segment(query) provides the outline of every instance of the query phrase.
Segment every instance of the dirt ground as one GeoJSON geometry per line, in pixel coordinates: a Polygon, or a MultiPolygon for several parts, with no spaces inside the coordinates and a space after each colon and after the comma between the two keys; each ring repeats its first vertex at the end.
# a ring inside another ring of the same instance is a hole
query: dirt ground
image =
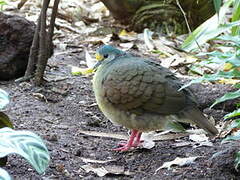
{"type": "Polygon", "coordinates": [[[219,139],[212,140],[214,146],[210,147],[203,146],[195,148],[191,145],[181,146],[175,146],[176,143],[191,141],[186,137],[178,138],[173,140],[157,141],[155,147],[149,150],[145,149],[138,149],[128,152],[121,153],[112,151],[111,148],[116,147],[118,140],[110,138],[98,137],[91,136],[80,133],[81,130],[123,134],[127,134],[127,129],[120,127],[114,125],[105,118],[96,106],[91,84],[91,76],[87,77],[83,76],[71,76],[69,65],[78,65],[80,61],[84,61],[84,56],[82,52],[77,54],[59,55],[55,56],[50,60],[46,75],[48,77],[62,80],[47,82],[43,87],[34,87],[28,82],[23,82],[19,84],[12,81],[8,82],[0,82],[0,87],[10,93],[11,98],[11,102],[6,112],[12,120],[16,129],[25,129],[33,131],[43,138],[48,148],[51,155],[51,162],[45,174],[40,175],[23,159],[14,155],[10,156],[6,167],[4,167],[11,175],[15,179],[112,179],[198,179],[240,179],[240,174],[233,168],[233,155],[236,150],[239,149],[239,145],[221,144],[219,139]],[[173,160],[177,157],[191,157],[193,156],[199,156],[195,161],[195,163],[181,167],[177,166],[167,169],[156,170],[165,162],[173,160]],[[93,172],[87,172],[83,169],[84,165],[90,165],[94,167],[101,167],[110,168],[113,172],[115,168],[119,174],[113,173],[100,177],[93,172]],[[86,162],[83,158],[94,160],[104,161],[103,163],[93,162],[86,162]],[[219,152],[213,159],[212,156],[215,152],[219,152]]]}

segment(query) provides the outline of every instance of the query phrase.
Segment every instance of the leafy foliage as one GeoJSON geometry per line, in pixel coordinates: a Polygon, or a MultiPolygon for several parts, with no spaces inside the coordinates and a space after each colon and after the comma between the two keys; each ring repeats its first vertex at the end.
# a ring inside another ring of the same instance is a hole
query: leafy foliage
{"type": "MultiPolygon", "coordinates": [[[[236,21],[240,19],[240,2],[239,0],[235,0],[233,7],[235,8],[233,10],[232,21],[236,21]]],[[[232,34],[233,36],[238,35],[240,34],[240,26],[235,26],[237,27],[233,27],[232,30],[232,34]]]]}
{"type": "Polygon", "coordinates": [[[235,168],[237,171],[238,166],[239,168],[240,160],[240,151],[238,151],[235,156],[236,156],[235,159],[235,168]]]}
{"type": "Polygon", "coordinates": [[[17,131],[6,127],[7,128],[4,128],[0,129],[0,157],[4,157],[7,155],[14,153],[18,154],[24,157],[36,170],[40,174],[44,172],[47,167],[50,160],[50,157],[47,148],[40,137],[33,133],[29,131],[17,131]]]}
{"type": "Polygon", "coordinates": [[[6,170],[5,172],[5,170],[0,168],[0,179],[3,180],[11,180],[11,178],[9,174],[8,174],[6,170]]]}
{"type": "MultiPolygon", "coordinates": [[[[238,130],[234,135],[230,135],[228,136],[224,139],[223,139],[222,143],[226,142],[227,141],[233,141],[240,140],[240,133],[238,130]]],[[[240,151],[238,151],[235,155],[235,169],[237,170],[240,164],[240,151]]],[[[239,129],[240,127],[240,119],[236,119],[232,124],[231,127],[232,129],[236,128],[239,129]]]]}
{"type": "MultiPolygon", "coordinates": [[[[10,120],[8,116],[4,113],[0,111],[0,128],[7,127],[13,128],[13,125],[10,120]]],[[[1,89],[0,90],[0,110],[4,109],[8,104],[10,100],[9,99],[8,93],[1,89]]],[[[0,166],[2,166],[6,165],[7,161],[7,155],[6,157],[0,158],[0,166]]]]}
{"type": "Polygon", "coordinates": [[[0,90],[0,110],[1,110],[6,107],[7,104],[9,104],[9,100],[10,102],[9,97],[8,93],[1,89],[0,90]]]}
{"type": "MultiPolygon", "coordinates": [[[[224,35],[226,36],[221,36],[217,39],[227,42],[225,46],[231,47],[232,50],[231,50],[227,52],[215,51],[207,53],[202,53],[199,55],[207,55],[209,58],[203,63],[201,64],[208,63],[230,64],[230,70],[226,71],[219,71],[214,74],[205,74],[200,78],[195,79],[181,88],[182,89],[194,83],[197,83],[205,81],[215,81],[223,79],[240,79],[240,36],[232,36],[228,35],[228,36],[224,35]]],[[[234,86],[239,89],[234,92],[230,92],[219,98],[213,103],[211,107],[212,107],[219,103],[229,100],[235,99],[240,97],[240,87],[239,85],[234,86]]],[[[237,117],[240,117],[240,108],[239,108],[234,111],[226,115],[225,115],[224,119],[235,118],[236,118],[231,127],[233,129],[240,129],[240,119],[237,117]]],[[[223,140],[223,142],[227,141],[240,140],[240,131],[237,131],[234,135],[228,136],[223,140]]],[[[235,169],[237,169],[240,164],[240,151],[236,153],[235,165],[235,169]]]]}
{"type": "MultiPolygon", "coordinates": [[[[25,158],[36,170],[40,174],[44,172],[46,169],[49,163],[50,159],[49,153],[47,148],[40,137],[33,133],[29,131],[17,131],[12,129],[10,129],[14,127],[9,118],[5,113],[1,112],[0,113],[0,166],[6,165],[5,164],[7,160],[6,156],[13,153],[18,154],[25,158]]],[[[9,98],[8,94],[4,91],[0,89],[0,110],[6,107],[9,102],[9,98]]],[[[0,168],[0,179],[9,180],[11,179],[9,175],[5,170],[0,168]]]]}
{"type": "Polygon", "coordinates": [[[216,11],[218,15],[219,13],[222,2],[222,0],[214,0],[213,2],[214,2],[215,11],[216,11]]]}
{"type": "MultiPolygon", "coordinates": [[[[240,7],[239,0],[228,0],[220,9],[218,14],[215,15],[206,21],[193,31],[190,35],[184,42],[181,47],[186,51],[192,51],[197,49],[200,44],[200,46],[202,45],[209,40],[214,38],[226,31],[232,29],[233,33],[231,34],[235,35],[239,35],[239,30],[240,20],[239,22],[240,16],[240,7]],[[232,17],[232,21],[230,22],[225,23],[225,20],[226,14],[229,10],[229,9],[232,4],[236,5],[235,11],[233,12],[232,17]],[[234,29],[232,28],[235,27],[234,29]]],[[[214,2],[215,6],[215,9],[218,10],[219,6],[219,1],[215,0],[214,2]]]]}
{"type": "Polygon", "coordinates": [[[7,4],[4,0],[0,0],[0,11],[4,10],[3,9],[3,6],[7,4]]]}
{"type": "MultiPolygon", "coordinates": [[[[0,113],[0,128],[7,127],[13,128],[13,124],[11,122],[9,118],[5,113],[1,112],[0,113]]],[[[8,104],[10,100],[9,101],[9,97],[8,93],[1,89],[0,90],[0,110],[4,109],[8,104]]]]}
{"type": "MultiPolygon", "coordinates": [[[[240,73],[239,69],[240,65],[240,37],[238,36],[223,35],[223,36],[218,37],[217,39],[225,41],[225,46],[230,47],[232,47],[232,50],[226,52],[216,51],[204,53],[199,53],[198,56],[206,55],[209,57],[204,61],[203,61],[198,65],[201,65],[213,63],[224,64],[228,63],[231,64],[231,68],[227,71],[223,71],[221,70],[213,74],[205,74],[201,77],[193,80],[187,84],[183,86],[180,90],[191,85],[191,84],[198,83],[206,81],[216,81],[221,79],[225,79],[240,78],[240,73]]],[[[231,93],[227,95],[220,100],[217,101],[220,101],[214,104],[214,105],[225,100],[231,99],[239,97],[238,95],[239,91],[238,90],[235,94],[231,93]]]]}
{"type": "MultiPolygon", "coordinates": [[[[240,97],[240,89],[234,92],[231,92],[227,93],[223,96],[222,97],[217,99],[211,106],[212,107],[217,104],[228,100],[235,99],[239,97],[240,97]]],[[[231,117],[233,117],[232,114],[231,117]]],[[[234,112],[236,113],[235,110],[234,112]]]]}

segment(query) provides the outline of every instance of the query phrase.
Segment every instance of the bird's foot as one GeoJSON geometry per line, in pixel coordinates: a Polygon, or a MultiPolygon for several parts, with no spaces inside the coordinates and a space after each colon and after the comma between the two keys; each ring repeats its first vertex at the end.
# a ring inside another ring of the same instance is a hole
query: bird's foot
{"type": "Polygon", "coordinates": [[[134,144],[130,145],[128,145],[128,142],[124,141],[126,142],[121,142],[117,145],[119,146],[120,146],[120,147],[112,149],[114,151],[127,151],[131,149],[131,148],[135,148],[140,146],[143,141],[141,141],[138,143],[135,142],[134,144]]]}
{"type": "Polygon", "coordinates": [[[114,151],[121,151],[122,152],[130,150],[132,146],[128,146],[128,144],[126,144],[122,146],[117,148],[111,149],[114,151]]]}
{"type": "MultiPolygon", "coordinates": [[[[134,142],[131,147],[137,147],[141,145],[143,141],[144,140],[142,140],[138,142],[134,142]]],[[[120,141],[118,144],[118,146],[122,147],[127,145],[128,143],[128,141],[120,141]]]]}
{"type": "Polygon", "coordinates": [[[122,147],[115,148],[112,150],[117,151],[127,151],[131,149],[132,148],[138,147],[141,143],[143,141],[140,141],[141,134],[142,133],[136,130],[132,130],[131,136],[130,137],[128,141],[126,142],[120,142],[118,145],[122,147]]]}

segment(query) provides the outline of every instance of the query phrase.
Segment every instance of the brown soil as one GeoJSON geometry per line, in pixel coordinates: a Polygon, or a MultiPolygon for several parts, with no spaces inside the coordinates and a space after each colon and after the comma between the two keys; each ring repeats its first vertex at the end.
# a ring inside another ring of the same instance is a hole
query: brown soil
{"type": "Polygon", "coordinates": [[[14,82],[0,82],[0,87],[10,93],[11,98],[11,102],[6,113],[11,117],[16,129],[25,129],[33,131],[41,136],[44,140],[51,154],[51,161],[49,167],[44,175],[38,175],[36,171],[22,158],[14,155],[10,156],[6,167],[4,167],[11,175],[15,179],[83,179],[191,179],[240,179],[240,174],[234,168],[233,164],[234,158],[234,154],[239,147],[238,145],[233,146],[228,144],[221,145],[221,140],[217,139],[213,141],[214,147],[203,147],[194,148],[190,146],[175,147],[173,144],[177,141],[191,141],[186,137],[173,140],[162,141],[158,141],[153,149],[149,150],[143,149],[137,149],[133,151],[121,153],[109,150],[114,147],[119,140],[108,138],[88,136],[79,133],[79,130],[84,130],[124,134],[128,133],[126,129],[114,125],[105,118],[94,103],[95,101],[91,85],[91,77],[77,76],[71,76],[68,65],[78,65],[84,58],[82,53],[77,54],[63,55],[56,56],[50,60],[47,72],[47,77],[67,77],[64,80],[47,82],[43,87],[34,87],[30,82],[25,82],[18,84],[14,82]],[[109,174],[99,178],[94,172],[87,172],[81,167],[87,164],[81,159],[82,157],[97,160],[113,160],[103,164],[95,164],[95,166],[121,167],[126,172],[130,171],[130,175],[119,175],[109,174]],[[162,169],[155,172],[164,162],[173,160],[177,157],[190,157],[192,156],[201,156],[192,164],[181,167],[177,166],[170,169],[162,169]],[[212,154],[219,152],[213,159],[212,154]],[[43,99],[39,94],[45,95],[43,99]]]}

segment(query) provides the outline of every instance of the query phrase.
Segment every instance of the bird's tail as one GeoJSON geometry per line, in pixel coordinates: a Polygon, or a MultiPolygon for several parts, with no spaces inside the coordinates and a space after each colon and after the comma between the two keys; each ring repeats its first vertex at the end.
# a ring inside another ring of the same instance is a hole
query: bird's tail
{"type": "Polygon", "coordinates": [[[203,114],[199,109],[195,108],[188,108],[190,109],[185,109],[183,113],[184,117],[190,120],[195,124],[209,133],[209,134],[214,136],[218,134],[218,131],[214,125],[210,123],[210,122],[203,114]]]}

